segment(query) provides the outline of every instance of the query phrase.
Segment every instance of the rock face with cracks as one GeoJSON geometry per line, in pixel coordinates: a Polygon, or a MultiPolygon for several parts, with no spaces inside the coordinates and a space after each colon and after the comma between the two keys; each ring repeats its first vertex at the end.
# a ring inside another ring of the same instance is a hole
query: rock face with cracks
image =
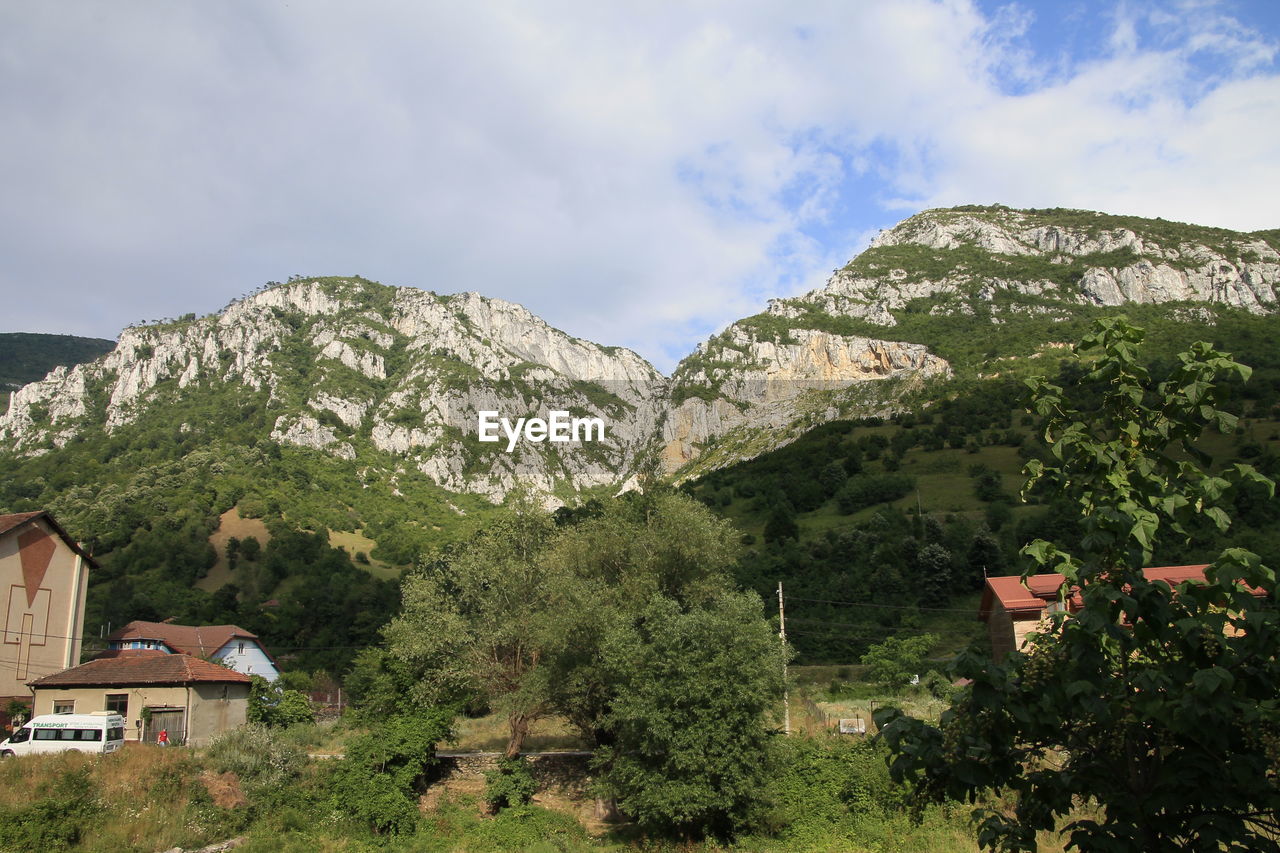
{"type": "Polygon", "coordinates": [[[265,440],[349,459],[377,453],[418,469],[446,489],[500,499],[520,484],[553,496],[595,487],[629,488],[653,472],[681,479],[773,449],[827,419],[892,414],[910,389],[951,375],[953,367],[924,345],[893,339],[904,310],[972,317],[975,323],[999,323],[1018,314],[1066,312],[1074,307],[1193,303],[1205,312],[1220,306],[1261,314],[1275,312],[1280,262],[1273,233],[1245,234],[1075,211],[1017,211],[996,207],[926,211],[883,233],[822,287],[797,298],[772,300],[764,313],[737,322],[703,343],[667,379],[635,352],[585,341],[555,329],[519,305],[470,293],[447,295],[342,278],[302,279],[267,287],[207,317],[126,328],[113,351],[94,362],[56,370],[14,392],[0,422],[0,447],[22,454],[50,453],[88,431],[115,432],[179,399],[233,386],[264,396],[271,419],[265,440]],[[554,410],[604,423],[604,440],[571,442],[477,440],[481,411],[511,419],[548,418],[554,410]]]}

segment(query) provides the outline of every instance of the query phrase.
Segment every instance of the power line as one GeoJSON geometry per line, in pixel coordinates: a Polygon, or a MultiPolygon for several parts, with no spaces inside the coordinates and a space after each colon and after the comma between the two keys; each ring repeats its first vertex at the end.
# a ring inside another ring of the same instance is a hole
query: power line
{"type": "Polygon", "coordinates": [[[805,598],[797,596],[789,596],[789,600],[857,607],[863,607],[883,609],[908,610],[915,610],[933,612],[944,612],[974,614],[976,609],[970,608],[946,608],[909,605],[898,605],[863,602],[853,602],[834,600],[805,598]]]}

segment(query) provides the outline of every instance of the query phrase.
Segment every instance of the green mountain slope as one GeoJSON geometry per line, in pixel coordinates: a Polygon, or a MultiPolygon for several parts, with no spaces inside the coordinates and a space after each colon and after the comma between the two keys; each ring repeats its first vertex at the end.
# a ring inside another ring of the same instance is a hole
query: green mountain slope
{"type": "MultiPolygon", "coordinates": [[[[636,354],[564,335],[516,305],[472,294],[442,295],[351,278],[300,279],[264,287],[215,314],[126,329],[111,353],[20,389],[0,421],[0,511],[50,508],[103,562],[90,589],[88,633],[138,617],[237,623],[256,631],[293,665],[338,671],[396,607],[396,576],[423,554],[469,536],[507,492],[522,486],[569,504],[656,473],[683,484],[740,525],[753,553],[740,569],[742,581],[769,597],[782,579],[808,610],[810,640],[797,643],[809,660],[851,661],[874,639],[947,612],[977,583],[979,566],[1010,568],[1026,526],[1053,521],[1042,505],[1016,504],[1017,471],[1037,439],[1019,412],[1019,376],[1059,372],[1058,360],[1094,317],[1123,312],[1148,329],[1153,370],[1192,340],[1208,338],[1259,370],[1240,394],[1245,431],[1210,449],[1218,456],[1271,459],[1280,390],[1280,322],[1275,311],[1280,265],[1276,231],[1247,234],[1082,212],[969,207],[923,213],[886,232],[818,291],[773,303],[702,344],[667,380],[636,354]],[[543,416],[550,408],[607,419],[610,440],[598,445],[523,444],[511,452],[476,438],[477,412],[543,416]],[[232,552],[219,518],[234,508],[266,541],[232,552]]],[[[1249,509],[1264,552],[1269,507],[1249,509]]]]}

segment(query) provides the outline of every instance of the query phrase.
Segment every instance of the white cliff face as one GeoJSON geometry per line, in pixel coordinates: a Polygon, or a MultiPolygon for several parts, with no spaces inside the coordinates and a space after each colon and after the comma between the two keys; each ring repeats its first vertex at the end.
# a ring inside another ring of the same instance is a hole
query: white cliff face
{"type": "Polygon", "coordinates": [[[698,347],[668,381],[635,352],[586,342],[556,330],[519,305],[470,293],[449,296],[340,279],[290,282],[236,301],[216,316],[125,329],[114,351],[92,363],[57,370],[13,393],[8,411],[0,415],[0,446],[28,454],[45,453],[90,430],[122,430],[139,420],[231,385],[252,393],[269,417],[261,437],[346,459],[383,455],[388,468],[416,467],[447,489],[499,498],[522,484],[549,494],[624,484],[657,453],[666,471],[680,477],[767,451],[832,418],[887,414],[902,408],[901,396],[923,382],[951,375],[951,365],[921,345],[892,341],[892,331],[904,309],[1001,324],[1030,313],[1065,315],[1073,306],[1184,303],[1172,309],[1188,319],[1217,305],[1262,313],[1276,311],[1280,255],[1267,238],[1153,222],[1150,234],[1133,221],[1075,213],[1056,223],[1050,214],[985,209],[925,212],[882,234],[823,287],[798,298],[772,300],[762,317],[746,318],[698,347]],[[477,441],[481,411],[509,419],[549,418],[554,410],[603,421],[604,440],[557,443],[477,441]],[[861,334],[836,334],[844,326],[861,334]]]}
{"type": "MultiPolygon", "coordinates": [[[[1005,294],[1053,297],[1065,304],[1120,305],[1197,301],[1241,308],[1257,314],[1277,309],[1276,289],[1280,286],[1280,252],[1263,240],[1243,234],[1190,228],[1186,234],[1201,233],[1211,245],[1183,236],[1143,236],[1126,227],[1106,227],[1113,219],[1095,214],[1098,224],[1090,225],[1088,215],[1073,217],[1086,223],[1070,227],[1043,222],[1045,216],[1005,209],[975,213],[942,210],[922,213],[875,237],[866,254],[835,273],[824,287],[795,300],[776,300],[769,305],[770,313],[795,318],[812,309],[887,326],[897,324],[892,312],[902,310],[911,300],[963,292],[988,303],[1005,294]],[[1017,270],[1019,259],[1041,256],[1055,263],[1081,267],[1079,279],[1069,284],[1030,275],[995,275],[970,269],[970,259],[957,255],[950,273],[933,277],[900,267],[878,250],[913,246],[946,252],[962,249],[978,250],[1017,270]],[[880,257],[886,257],[884,268],[876,268],[880,257]]],[[[961,301],[953,307],[957,313],[973,313],[970,305],[961,301]]]]}
{"type": "Polygon", "coordinates": [[[708,442],[735,435],[740,449],[721,454],[718,464],[729,464],[784,444],[814,425],[845,415],[856,407],[861,415],[893,411],[893,406],[882,403],[867,410],[865,395],[850,393],[873,381],[891,379],[917,381],[952,375],[949,365],[921,345],[834,334],[805,328],[792,329],[787,343],[757,339],[749,328],[737,323],[711,343],[700,346],[700,356],[713,358],[709,369],[687,360],[676,376],[676,388],[714,389],[714,393],[683,398],[669,413],[662,435],[662,464],[667,472],[677,472],[699,458],[708,442]]]}
{"type": "Polygon", "coordinates": [[[219,382],[268,391],[270,404],[276,410],[270,439],[352,460],[367,447],[419,468],[446,488],[500,499],[519,484],[549,493],[618,483],[632,472],[656,435],[665,409],[666,379],[635,353],[579,340],[556,330],[520,306],[471,294],[440,296],[422,291],[323,279],[278,286],[233,303],[219,315],[191,321],[125,329],[115,350],[92,364],[60,369],[14,393],[9,411],[0,417],[0,441],[23,453],[41,452],[86,429],[121,430],[150,410],[219,382]],[[604,439],[551,444],[522,442],[508,454],[506,437],[496,443],[477,442],[479,412],[492,411],[510,419],[550,416],[553,409],[602,420],[604,439]],[[105,404],[105,420],[93,424],[88,416],[95,399],[105,404]]]}

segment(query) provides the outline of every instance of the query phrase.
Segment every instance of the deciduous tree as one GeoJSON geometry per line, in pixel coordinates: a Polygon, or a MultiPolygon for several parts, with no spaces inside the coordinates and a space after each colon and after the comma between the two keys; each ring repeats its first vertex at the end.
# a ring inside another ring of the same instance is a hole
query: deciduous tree
{"type": "Polygon", "coordinates": [[[974,650],[960,656],[953,670],[973,682],[935,727],[888,709],[875,715],[894,754],[892,769],[897,778],[912,780],[922,800],[965,799],[983,805],[996,795],[1013,801],[1013,810],[982,808],[979,840],[985,847],[1034,851],[1037,831],[1065,826],[1074,847],[1090,850],[1278,850],[1280,815],[1280,630],[1275,603],[1275,576],[1252,552],[1228,548],[1206,571],[1206,583],[1183,582],[1175,589],[1142,575],[1159,540],[1186,536],[1198,516],[1225,530],[1230,521],[1222,507],[1235,480],[1259,483],[1273,496],[1273,485],[1246,464],[1215,472],[1195,444],[1206,425],[1232,431],[1236,419],[1223,409],[1229,380],[1247,378],[1249,370],[1202,342],[1182,355],[1166,381],[1152,384],[1137,355],[1142,333],[1120,320],[1101,321],[1076,349],[1083,358],[1098,352],[1081,391],[1094,394],[1087,410],[1067,399],[1061,388],[1042,381],[1032,383],[1034,409],[1043,417],[1051,456],[1028,463],[1029,487],[1060,493],[1080,513],[1081,540],[1070,542],[1035,541],[1023,550],[1039,570],[1063,573],[1061,596],[1080,588],[1084,609],[1034,636],[1029,649],[998,664],[974,650]]]}

